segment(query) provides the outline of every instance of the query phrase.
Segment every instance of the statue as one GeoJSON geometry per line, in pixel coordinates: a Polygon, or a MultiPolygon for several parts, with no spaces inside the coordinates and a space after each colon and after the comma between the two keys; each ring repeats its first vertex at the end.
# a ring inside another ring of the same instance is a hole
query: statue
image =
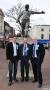
{"type": "MultiPolygon", "coordinates": [[[[26,36],[25,35],[25,29],[26,31],[27,32],[29,27],[31,26],[29,26],[30,20],[30,15],[33,14],[45,14],[45,12],[43,11],[40,12],[32,11],[29,10],[29,5],[27,4],[25,5],[25,9],[26,10],[22,11],[17,20],[17,22],[20,22],[20,18],[22,15],[22,21],[20,25],[21,25],[22,31],[22,36],[26,36]]],[[[27,34],[29,33],[27,33],[26,33],[27,34]]]]}

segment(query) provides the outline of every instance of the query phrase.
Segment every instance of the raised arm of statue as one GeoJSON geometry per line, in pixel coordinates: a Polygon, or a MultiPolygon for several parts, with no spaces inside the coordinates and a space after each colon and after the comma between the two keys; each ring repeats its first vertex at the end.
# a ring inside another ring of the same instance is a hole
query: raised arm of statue
{"type": "Polygon", "coordinates": [[[40,12],[36,11],[30,11],[30,14],[45,14],[45,12],[43,11],[40,12]]]}

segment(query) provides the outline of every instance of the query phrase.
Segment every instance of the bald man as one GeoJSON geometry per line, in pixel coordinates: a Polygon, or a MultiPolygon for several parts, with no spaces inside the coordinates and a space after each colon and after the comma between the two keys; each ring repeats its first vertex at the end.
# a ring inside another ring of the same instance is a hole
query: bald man
{"type": "Polygon", "coordinates": [[[38,82],[39,86],[39,89],[42,85],[43,81],[42,77],[41,66],[44,58],[45,52],[45,51],[44,47],[42,43],[38,43],[37,40],[38,39],[34,39],[32,40],[33,42],[31,46],[32,50],[31,48],[32,53],[31,51],[32,56],[31,54],[32,57],[31,60],[33,72],[34,76],[34,80],[31,82],[35,83],[33,82],[38,82]]]}

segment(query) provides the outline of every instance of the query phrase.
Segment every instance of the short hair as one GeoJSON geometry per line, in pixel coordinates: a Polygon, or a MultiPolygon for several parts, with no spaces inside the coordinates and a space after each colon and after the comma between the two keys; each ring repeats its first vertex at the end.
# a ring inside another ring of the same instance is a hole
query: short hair
{"type": "Polygon", "coordinates": [[[29,8],[29,4],[27,4],[26,3],[25,8],[29,8]]]}
{"type": "Polygon", "coordinates": [[[13,38],[13,36],[11,34],[8,38],[9,40],[9,38],[13,38]]]}
{"type": "Polygon", "coordinates": [[[13,34],[13,38],[18,36],[14,35],[13,34]]]}
{"type": "Polygon", "coordinates": [[[26,36],[25,34],[24,38],[28,38],[27,34],[26,36]]]}

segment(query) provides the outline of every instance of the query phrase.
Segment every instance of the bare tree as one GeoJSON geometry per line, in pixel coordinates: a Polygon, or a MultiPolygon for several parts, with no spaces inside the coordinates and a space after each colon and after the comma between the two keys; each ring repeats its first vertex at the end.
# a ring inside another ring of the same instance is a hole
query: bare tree
{"type": "Polygon", "coordinates": [[[22,11],[24,6],[23,7],[21,3],[18,3],[17,6],[14,6],[8,10],[7,11],[6,13],[5,11],[5,15],[8,17],[10,17],[16,20],[17,20],[17,19],[19,15],[22,11]]]}

